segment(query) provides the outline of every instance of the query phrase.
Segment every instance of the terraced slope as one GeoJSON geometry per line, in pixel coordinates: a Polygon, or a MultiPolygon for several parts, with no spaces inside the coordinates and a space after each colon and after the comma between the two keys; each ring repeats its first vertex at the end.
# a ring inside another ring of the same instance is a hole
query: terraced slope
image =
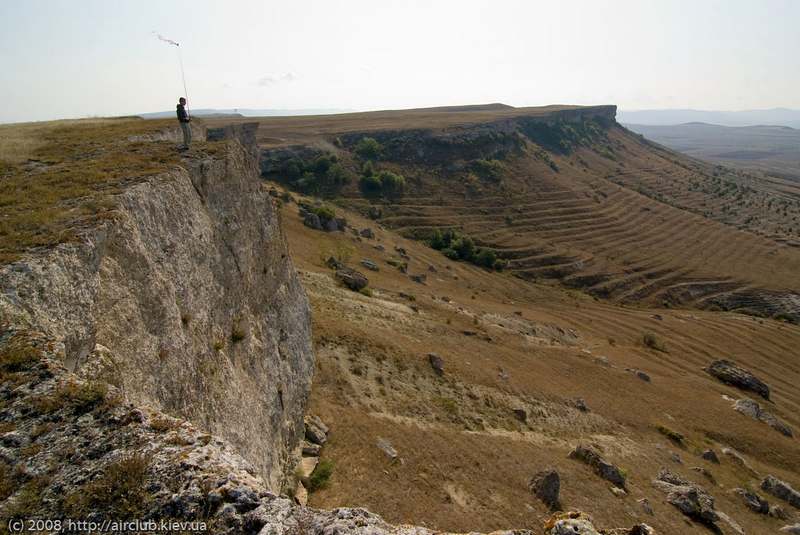
{"type": "MultiPolygon", "coordinates": [[[[346,204],[366,213],[379,207],[382,223],[410,237],[427,238],[436,229],[455,229],[508,261],[508,270],[525,280],[554,280],[613,301],[742,311],[758,315],[800,320],[800,249],[797,240],[800,190],[698,162],[651,143],[619,126],[614,120],[615,107],[530,109],[469,112],[411,112],[407,115],[363,115],[364,130],[358,130],[358,118],[348,114],[339,126],[332,117],[312,128],[287,127],[291,137],[269,139],[281,148],[265,148],[265,161],[274,161],[277,153],[332,152],[356,175],[362,162],[352,152],[363,137],[374,137],[384,149],[375,167],[402,173],[407,179],[405,194],[387,199],[365,198],[354,179],[339,193],[346,204]],[[478,171],[477,163],[493,160],[500,172],[489,178],[478,171]]],[[[264,174],[281,180],[281,167],[271,166],[264,174]]],[[[266,130],[277,133],[277,124],[266,130]]]]}
{"type": "MultiPolygon", "coordinates": [[[[296,203],[286,202],[280,210],[291,253],[311,302],[317,362],[310,406],[332,429],[321,456],[335,465],[328,486],[310,494],[313,507],[364,506],[397,523],[415,523],[439,530],[465,531],[522,528],[538,529],[551,511],[527,489],[531,475],[550,467],[560,473],[562,508],[586,510],[602,525],[645,522],[664,534],[709,534],[711,529],[686,520],[650,482],[663,467],[689,478],[714,496],[717,507],[750,534],[776,533],[783,525],[796,521],[796,509],[786,521],[752,512],[732,490],[738,487],[758,488],[760,476],[768,472],[799,486],[800,451],[796,436],[792,439],[732,409],[733,399],[750,395],[718,381],[702,370],[713,360],[725,357],[754,372],[771,387],[771,401],[764,406],[796,431],[800,423],[800,398],[798,394],[800,326],[733,313],[623,307],[557,286],[530,283],[508,273],[495,273],[464,262],[454,262],[422,243],[409,240],[339,206],[335,211],[352,225],[344,232],[325,232],[304,226],[296,203]],[[628,495],[616,496],[608,484],[584,465],[566,457],[579,442],[597,444],[609,460],[626,471],[628,495]],[[339,284],[324,260],[333,253],[368,276],[370,292],[356,293],[339,284]],[[752,472],[721,451],[734,447],[753,468],[752,472]],[[677,445],[659,431],[661,425],[686,437],[677,445]],[[441,376],[429,365],[429,352],[439,356],[444,364],[441,376]],[[664,343],[661,351],[643,345],[645,332],[664,343]],[[717,465],[698,456],[709,447],[722,459],[717,465]],[[407,264],[405,272],[395,267],[401,251],[407,264]],[[378,272],[363,268],[362,259],[372,260],[378,272]],[[643,382],[634,371],[643,370],[651,380],[643,382]],[[380,446],[388,444],[397,455],[394,459],[380,446]],[[368,227],[375,232],[371,239],[359,233],[368,227]],[[641,506],[643,498],[653,507],[650,514],[641,506]],[[707,470],[714,483],[696,470],[707,470]]],[[[721,533],[735,533],[720,521],[721,533]]],[[[758,490],[776,506],[781,502],[758,490]]]]}

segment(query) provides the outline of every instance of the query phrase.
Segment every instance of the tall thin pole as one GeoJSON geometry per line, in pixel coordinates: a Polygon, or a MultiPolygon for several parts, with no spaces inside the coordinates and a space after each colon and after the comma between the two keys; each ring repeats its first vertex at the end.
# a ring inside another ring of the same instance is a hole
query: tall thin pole
{"type": "Polygon", "coordinates": [[[184,96],[187,102],[186,109],[188,115],[188,108],[189,110],[188,100],[189,102],[188,92],[186,84],[184,68],[182,60],[182,55],[179,43],[173,40],[165,38],[157,32],[153,31],[152,33],[160,40],[176,47],[178,53],[179,63],[181,71],[182,81],[184,89],[184,96]]]}
{"type": "Polygon", "coordinates": [[[184,95],[187,102],[186,106],[187,116],[189,112],[189,99],[188,92],[186,84],[184,69],[181,50],[179,45],[176,46],[178,52],[179,60],[181,71],[182,79],[184,90],[184,95]]]}

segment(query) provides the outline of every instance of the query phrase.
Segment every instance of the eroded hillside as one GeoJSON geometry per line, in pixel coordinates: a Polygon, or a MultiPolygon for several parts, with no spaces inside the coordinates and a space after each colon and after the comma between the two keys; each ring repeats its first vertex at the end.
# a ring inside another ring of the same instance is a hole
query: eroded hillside
{"type": "MultiPolygon", "coordinates": [[[[322,417],[332,430],[321,456],[335,464],[328,486],[312,494],[309,503],[323,508],[362,505],[394,522],[413,522],[439,529],[460,531],[539,526],[550,514],[550,508],[529,491],[529,479],[542,470],[553,468],[560,474],[560,508],[586,510],[602,525],[650,524],[659,533],[707,533],[708,527],[687,521],[653,482],[664,467],[712,494],[716,507],[748,533],[772,533],[788,521],[751,511],[734,489],[751,488],[792,515],[792,509],[757,488],[766,473],[797,484],[800,455],[797,440],[733,409],[735,400],[750,397],[795,430],[800,400],[794,387],[800,376],[797,359],[800,330],[794,325],[732,313],[621,307],[596,301],[581,291],[531,283],[512,275],[450,260],[422,243],[401,236],[339,206],[334,213],[348,222],[346,232],[315,230],[304,224],[298,205],[290,201],[281,208],[290,248],[311,301],[317,362],[310,410],[322,417]],[[770,386],[770,401],[722,383],[703,370],[722,357],[754,371],[770,386]],[[625,472],[625,494],[568,454],[579,444],[591,445],[625,472]],[[367,275],[369,291],[353,292],[337,280],[330,257],[367,275]],[[721,459],[718,464],[701,457],[709,448],[721,459]]],[[[716,523],[724,533],[736,533],[725,520],[716,523]]]]}
{"type": "Polygon", "coordinates": [[[353,177],[348,184],[320,192],[366,214],[372,211],[381,222],[406,236],[429,240],[435,231],[453,230],[507,261],[508,270],[524,279],[538,281],[552,280],[616,302],[740,311],[764,317],[800,320],[800,295],[797,290],[800,250],[796,245],[797,200],[788,193],[752,177],[712,168],[649,143],[614,122],[614,106],[576,109],[530,109],[497,111],[494,117],[478,111],[470,122],[468,113],[431,112],[427,116],[374,120],[366,113],[360,131],[352,121],[343,121],[338,132],[331,118],[318,129],[307,128],[304,144],[293,144],[301,139],[298,126],[287,139],[266,138],[262,168],[265,176],[305,189],[287,166],[294,162],[313,162],[318,155],[332,154],[353,177]],[[362,176],[367,159],[372,167],[402,174],[407,186],[402,195],[364,191],[362,176]],[[375,140],[375,154],[358,154],[364,139],[375,140]]]}

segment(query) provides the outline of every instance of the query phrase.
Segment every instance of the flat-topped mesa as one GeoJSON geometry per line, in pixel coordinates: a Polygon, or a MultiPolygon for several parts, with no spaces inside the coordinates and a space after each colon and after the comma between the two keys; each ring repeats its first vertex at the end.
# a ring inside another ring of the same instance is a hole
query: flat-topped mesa
{"type": "MultiPolygon", "coordinates": [[[[560,120],[572,123],[576,123],[591,119],[598,119],[610,124],[616,121],[617,105],[598,105],[596,106],[587,106],[564,109],[552,112],[549,117],[549,121],[560,120]]],[[[542,120],[548,120],[545,115],[542,120]]]]}
{"type": "Polygon", "coordinates": [[[13,326],[41,331],[60,345],[58,353],[69,372],[119,387],[129,401],[183,417],[211,433],[224,437],[252,464],[270,488],[277,489],[292,469],[291,457],[303,433],[303,417],[313,371],[309,305],[289,256],[275,208],[258,177],[254,137],[256,125],[239,125],[209,132],[210,137],[226,143],[201,145],[172,169],[125,186],[109,200],[114,206],[114,218],[102,219],[74,240],[0,267],[0,317],[13,326]]]}

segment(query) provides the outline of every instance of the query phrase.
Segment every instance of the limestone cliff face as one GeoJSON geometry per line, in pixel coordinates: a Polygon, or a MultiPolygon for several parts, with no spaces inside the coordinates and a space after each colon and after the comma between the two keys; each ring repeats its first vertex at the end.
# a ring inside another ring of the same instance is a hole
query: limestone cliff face
{"type": "MultiPolygon", "coordinates": [[[[68,370],[86,378],[99,378],[120,388],[131,402],[187,418],[200,427],[227,439],[255,468],[271,488],[277,489],[291,463],[287,462],[303,431],[303,416],[313,370],[309,305],[292,265],[272,202],[260,183],[253,149],[231,140],[220,154],[201,159],[185,158],[182,167],[129,187],[118,198],[115,218],[86,232],[79,243],[67,244],[0,269],[0,319],[8,324],[39,330],[60,344],[59,354],[68,370]]],[[[253,133],[239,128],[220,135],[251,141],[253,133]]]]}

